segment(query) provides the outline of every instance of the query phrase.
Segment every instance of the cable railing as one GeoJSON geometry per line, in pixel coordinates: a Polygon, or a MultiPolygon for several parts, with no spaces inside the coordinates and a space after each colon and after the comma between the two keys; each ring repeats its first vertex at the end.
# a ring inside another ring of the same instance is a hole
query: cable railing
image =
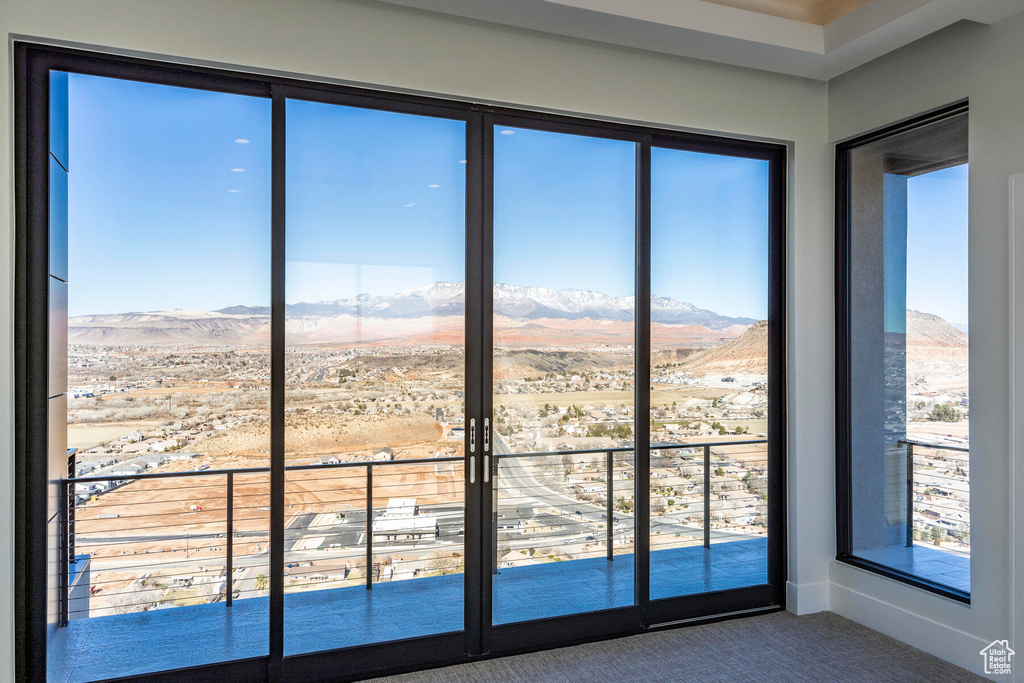
{"type": "MultiPolygon", "coordinates": [[[[915,539],[915,505],[921,503],[921,516],[931,513],[939,516],[960,517],[965,512],[969,514],[969,506],[939,505],[929,499],[935,495],[952,496],[967,485],[967,476],[965,468],[968,464],[970,458],[952,459],[955,465],[954,472],[964,472],[960,478],[930,473],[925,475],[926,468],[930,466],[926,457],[924,467],[918,467],[915,463],[915,447],[919,456],[923,449],[956,453],[970,453],[969,447],[947,444],[932,443],[909,439],[897,441],[897,446],[906,448],[905,496],[906,500],[906,547],[913,548],[915,539]],[[915,492],[915,486],[923,489],[920,495],[915,492]],[[935,482],[949,482],[936,485],[935,482]],[[957,488],[954,484],[963,485],[957,488]]],[[[969,521],[961,523],[967,530],[966,535],[963,530],[950,528],[950,532],[963,541],[969,538],[969,521]]],[[[951,460],[944,456],[933,460],[951,460]]],[[[922,524],[922,533],[928,525],[922,524]]],[[[969,539],[965,544],[969,546],[969,539]]]]}
{"type": "MultiPolygon", "coordinates": [[[[220,601],[229,607],[235,599],[264,595],[269,584],[270,466],[74,476],[74,451],[69,451],[68,478],[63,480],[60,624],[84,616],[220,601]],[[84,559],[87,594],[79,593],[84,559]],[[93,596],[102,596],[101,606],[90,606],[93,596]],[[129,606],[118,600],[129,595],[129,606]]],[[[286,591],[360,584],[370,591],[376,581],[463,572],[464,542],[463,456],[286,465],[286,591]],[[415,510],[382,511],[385,502],[421,499],[415,510]],[[422,466],[436,468],[427,478],[410,474],[422,466]],[[442,486],[436,474],[440,465],[450,467],[442,486]]],[[[617,552],[632,553],[635,477],[632,445],[603,448],[494,454],[493,558],[495,571],[500,567],[499,539],[550,557],[571,543],[598,552],[603,541],[609,562],[617,552]],[[523,507],[547,520],[547,531],[524,532],[523,507]],[[573,464],[543,462],[544,458],[574,458],[573,464]],[[569,474],[576,472],[581,483],[573,488],[569,474]],[[513,508],[519,520],[504,517],[513,508]]],[[[701,481],[677,497],[678,522],[660,518],[669,535],[697,537],[690,529],[695,513],[680,512],[700,500],[700,538],[705,548],[711,548],[713,513],[728,527],[739,504],[729,500],[741,484],[715,475],[716,468],[734,466],[728,457],[713,454],[712,449],[764,445],[766,439],[652,445],[650,451],[678,467],[698,468],[701,481]]]]}
{"type": "Polygon", "coordinates": [[[464,528],[463,457],[436,457],[432,458],[355,463],[365,469],[347,467],[329,474],[316,465],[286,468],[285,501],[291,517],[285,530],[286,592],[363,584],[370,591],[374,583],[461,572],[463,563],[462,539],[459,531],[464,528]],[[426,465],[435,471],[426,477],[419,470],[426,465]],[[376,465],[388,465],[377,472],[376,465]]]}
{"type": "MultiPolygon", "coordinates": [[[[191,594],[194,581],[213,585],[204,597],[230,606],[235,598],[264,594],[268,582],[266,573],[244,579],[235,577],[238,572],[269,571],[269,467],[215,469],[74,477],[74,452],[69,452],[69,477],[63,480],[60,568],[60,624],[65,625],[72,619],[160,606],[159,597],[171,590],[191,594]],[[100,575],[88,581],[87,596],[73,596],[70,577],[82,574],[79,562],[86,562],[95,576],[97,561],[104,563],[100,575]],[[129,490],[128,485],[162,483],[170,480],[187,482],[191,485],[150,487],[140,491],[129,490]],[[104,596],[108,606],[89,608],[91,597],[104,596]],[[102,489],[76,493],[76,487],[104,484],[102,489]],[[130,595],[133,604],[125,604],[117,600],[130,595]],[[78,554],[85,548],[92,551],[86,558],[78,554]]],[[[293,479],[306,473],[323,484],[325,472],[360,472],[344,478],[358,478],[366,482],[362,505],[366,526],[359,545],[365,544],[365,567],[375,567],[375,535],[383,546],[386,534],[375,533],[374,495],[379,498],[383,490],[399,496],[403,484],[388,483],[388,475],[379,475],[376,487],[373,471],[443,464],[462,466],[462,457],[436,457],[428,458],[289,465],[284,468],[293,479]]],[[[322,495],[324,491],[352,490],[351,486],[303,489],[321,502],[299,506],[308,512],[333,502],[322,495]]],[[[368,590],[372,589],[374,572],[364,568],[362,580],[368,590]]],[[[286,529],[286,538],[308,531],[302,526],[286,529]]],[[[313,566],[313,560],[293,564],[313,566]]]]}
{"type": "MultiPolygon", "coordinates": [[[[632,446],[531,452],[495,453],[494,488],[508,496],[507,490],[513,489],[521,493],[519,497],[505,497],[506,502],[529,498],[536,492],[550,495],[551,487],[524,479],[522,475],[502,474],[501,461],[535,460],[552,457],[577,457],[591,455],[602,456],[605,475],[603,484],[604,510],[600,519],[591,519],[577,506],[587,506],[584,501],[572,501],[556,506],[545,500],[544,507],[550,509],[568,508],[582,519],[563,524],[571,540],[579,534],[578,529],[586,529],[595,525],[604,525],[605,558],[610,561],[614,560],[618,517],[615,505],[615,497],[618,492],[615,485],[615,458],[617,454],[632,454],[636,450],[632,446]],[[499,485],[511,477],[512,483],[504,488],[499,485]]],[[[711,496],[704,493],[714,491],[712,483],[716,471],[712,466],[712,448],[750,446],[767,444],[767,439],[747,439],[743,440],[685,443],[654,444],[650,446],[651,452],[682,451],[699,451],[703,454],[702,482],[700,490],[702,505],[701,525],[702,529],[701,541],[705,548],[710,548],[712,541],[712,508],[723,509],[726,505],[714,505],[711,496]]],[[[500,529],[499,504],[495,504],[492,523],[496,529],[492,551],[494,570],[497,574],[500,563],[498,546],[500,529]]],[[[544,475],[545,468],[559,470],[564,464],[556,463],[552,465],[533,464],[534,473],[544,475]]],[[[531,549],[557,547],[557,543],[550,546],[532,544],[531,549]]],[[[584,540],[597,540],[597,533],[585,535],[584,540]]],[[[722,491],[718,500],[724,503],[728,494],[722,491]]],[[[596,504],[590,504],[590,514],[596,513],[596,504]]],[[[631,512],[622,511],[622,515],[632,516],[631,512]]]]}

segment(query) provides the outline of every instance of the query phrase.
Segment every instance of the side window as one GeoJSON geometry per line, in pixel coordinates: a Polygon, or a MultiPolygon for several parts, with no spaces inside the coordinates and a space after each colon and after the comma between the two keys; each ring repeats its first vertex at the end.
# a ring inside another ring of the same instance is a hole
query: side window
{"type": "Polygon", "coordinates": [[[840,463],[839,557],[965,601],[970,595],[969,411],[967,302],[968,286],[968,118],[964,107],[887,134],[839,146],[839,174],[846,179],[846,194],[841,198],[839,290],[846,303],[840,308],[839,359],[846,367],[840,378],[840,463]]]}

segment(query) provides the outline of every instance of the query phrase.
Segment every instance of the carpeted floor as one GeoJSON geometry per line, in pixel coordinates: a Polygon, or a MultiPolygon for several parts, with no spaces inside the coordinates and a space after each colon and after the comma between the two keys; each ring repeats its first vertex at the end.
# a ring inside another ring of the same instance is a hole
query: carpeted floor
{"type": "Polygon", "coordinates": [[[681,681],[719,682],[750,681],[808,681],[823,683],[846,681],[949,683],[986,680],[953,665],[830,612],[797,617],[784,611],[775,614],[670,630],[559,649],[478,662],[375,680],[390,683],[478,683],[482,681],[507,683],[562,682],[597,683],[627,681],[658,683],[681,681]]]}

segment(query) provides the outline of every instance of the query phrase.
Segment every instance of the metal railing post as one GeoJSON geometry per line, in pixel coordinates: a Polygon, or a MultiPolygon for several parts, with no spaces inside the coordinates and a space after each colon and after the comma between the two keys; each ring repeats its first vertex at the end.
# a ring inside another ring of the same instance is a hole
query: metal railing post
{"type": "Polygon", "coordinates": [[[234,534],[233,523],[233,472],[229,472],[227,475],[226,534],[226,606],[231,607],[233,598],[233,538],[234,534]]]}
{"type": "Polygon", "coordinates": [[[65,493],[67,502],[67,537],[68,561],[72,564],[76,562],[75,537],[75,525],[76,505],[74,480],[76,476],[76,468],[75,464],[76,458],[77,448],[68,449],[68,479],[71,480],[69,485],[65,493]]]}
{"type": "Polygon", "coordinates": [[[69,553],[70,543],[68,530],[69,526],[67,492],[69,488],[73,490],[74,483],[69,482],[64,484],[60,494],[60,521],[59,528],[61,537],[58,541],[60,545],[59,560],[59,604],[58,625],[67,627],[69,619],[69,608],[70,574],[69,553]]]}
{"type": "Polygon", "coordinates": [[[704,471],[704,519],[703,542],[705,548],[710,548],[711,542],[711,494],[710,445],[704,445],[703,449],[704,471]]]}
{"type": "Polygon", "coordinates": [[[913,477],[913,444],[908,442],[906,445],[907,450],[906,475],[906,547],[910,548],[913,547],[913,477]]]}
{"type": "MultiPolygon", "coordinates": [[[[498,460],[498,455],[494,455],[494,470],[491,480],[491,488],[492,526],[492,553],[493,557],[492,568],[492,574],[496,575],[499,574],[498,537],[497,523],[498,521],[498,486],[497,482],[498,460]]],[[[484,458],[485,466],[487,466],[488,458],[484,458]]],[[[485,476],[485,484],[489,478],[485,476]]]]}
{"type": "Polygon", "coordinates": [[[60,515],[59,528],[59,590],[58,625],[67,627],[70,617],[70,587],[71,579],[70,575],[71,565],[76,562],[75,540],[74,536],[75,528],[75,483],[76,469],[75,465],[77,449],[67,449],[67,479],[61,484],[62,488],[59,493],[59,511],[60,515]]]}
{"type": "Polygon", "coordinates": [[[613,451],[608,451],[606,455],[606,477],[607,481],[606,492],[606,499],[607,531],[606,535],[607,551],[607,558],[610,562],[614,559],[613,548],[613,522],[614,516],[613,509],[613,451]]]}
{"type": "Polygon", "coordinates": [[[367,467],[367,489],[366,512],[366,589],[372,591],[373,550],[373,537],[372,533],[373,511],[373,466],[368,464],[367,467]]]}

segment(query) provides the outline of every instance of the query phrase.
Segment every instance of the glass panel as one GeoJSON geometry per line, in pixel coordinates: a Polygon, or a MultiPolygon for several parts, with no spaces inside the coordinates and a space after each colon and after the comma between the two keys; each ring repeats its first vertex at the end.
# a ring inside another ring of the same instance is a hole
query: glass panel
{"type": "Polygon", "coordinates": [[[852,552],[857,556],[969,594],[970,588],[969,426],[967,298],[968,201],[967,116],[963,114],[853,149],[850,155],[850,288],[852,552]]]}
{"type": "Polygon", "coordinates": [[[493,582],[493,622],[499,624],[634,604],[633,534],[634,462],[632,449],[634,400],[635,144],[627,142],[502,127],[495,130],[493,370],[494,453],[498,471],[494,481],[497,575],[493,582]]]}
{"type": "Polygon", "coordinates": [[[465,122],[292,100],[287,103],[287,249],[285,654],[296,654],[463,629],[464,506],[465,122]]]}
{"type": "Polygon", "coordinates": [[[767,451],[769,166],[767,161],[657,148],[652,150],[651,397],[651,599],[656,599],[767,583],[767,451]]]}
{"type": "Polygon", "coordinates": [[[51,681],[105,679],[267,654],[267,601],[260,588],[260,576],[267,576],[268,507],[269,427],[270,171],[270,104],[269,100],[72,74],[68,78],[68,158],[75,161],[68,175],[68,378],[66,421],[70,479],[64,485],[68,503],[67,563],[60,572],[66,592],[68,625],[51,631],[48,674],[51,681]],[[213,472],[240,468],[232,477],[213,472]]]}

